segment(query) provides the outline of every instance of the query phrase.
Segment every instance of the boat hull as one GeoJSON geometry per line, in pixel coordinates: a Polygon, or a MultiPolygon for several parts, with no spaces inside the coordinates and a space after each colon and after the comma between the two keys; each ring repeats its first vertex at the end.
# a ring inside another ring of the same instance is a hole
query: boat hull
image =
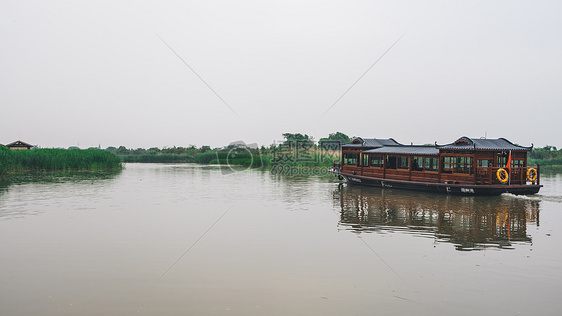
{"type": "Polygon", "coordinates": [[[542,185],[482,185],[466,184],[444,183],[421,182],[375,178],[343,173],[335,171],[334,174],[341,176],[348,184],[355,185],[369,186],[386,188],[401,189],[442,193],[458,195],[499,195],[503,193],[510,193],[520,195],[528,195],[538,193],[542,185]]]}

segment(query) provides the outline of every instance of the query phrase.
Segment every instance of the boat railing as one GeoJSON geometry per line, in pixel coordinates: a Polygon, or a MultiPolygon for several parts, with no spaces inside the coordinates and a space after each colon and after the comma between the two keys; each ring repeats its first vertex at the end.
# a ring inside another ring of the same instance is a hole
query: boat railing
{"type": "Polygon", "coordinates": [[[507,170],[506,168],[496,167],[477,167],[475,177],[476,184],[514,184],[518,185],[533,184],[540,184],[540,166],[533,167],[529,166],[527,167],[512,167],[507,182],[501,182],[498,178],[498,170],[503,169],[507,170]],[[528,171],[532,169],[535,171],[528,171]]]}

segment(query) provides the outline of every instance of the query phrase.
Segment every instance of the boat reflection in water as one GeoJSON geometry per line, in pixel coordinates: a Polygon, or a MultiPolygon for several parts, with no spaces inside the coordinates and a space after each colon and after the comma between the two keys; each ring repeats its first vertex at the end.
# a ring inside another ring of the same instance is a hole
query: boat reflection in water
{"type": "Polygon", "coordinates": [[[453,243],[457,250],[479,250],[490,248],[512,249],[514,243],[530,244],[532,240],[527,233],[527,225],[539,225],[539,200],[507,195],[492,197],[471,197],[431,194],[408,191],[355,186],[340,186],[333,192],[334,202],[341,208],[340,228],[356,232],[376,232],[383,233],[402,232],[411,233],[417,236],[433,238],[438,242],[453,243]]]}

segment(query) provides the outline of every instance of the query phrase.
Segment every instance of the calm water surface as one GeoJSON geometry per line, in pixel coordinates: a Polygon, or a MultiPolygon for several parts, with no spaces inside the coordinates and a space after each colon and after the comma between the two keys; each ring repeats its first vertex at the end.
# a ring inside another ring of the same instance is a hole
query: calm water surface
{"type": "Polygon", "coordinates": [[[562,280],[562,175],[543,175],[541,181],[546,187],[536,196],[461,197],[372,188],[341,186],[328,176],[289,177],[272,175],[269,171],[251,170],[229,173],[217,166],[145,164],[128,164],[122,172],[49,173],[0,182],[0,315],[153,315],[158,313],[164,315],[447,315],[561,315],[562,280]]]}

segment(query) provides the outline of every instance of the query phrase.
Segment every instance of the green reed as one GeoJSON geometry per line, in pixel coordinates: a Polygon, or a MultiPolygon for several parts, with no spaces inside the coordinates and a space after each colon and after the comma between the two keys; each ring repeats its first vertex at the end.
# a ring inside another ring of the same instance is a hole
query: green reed
{"type": "Polygon", "coordinates": [[[0,146],[0,174],[12,172],[34,170],[55,170],[78,169],[120,168],[123,165],[121,159],[116,155],[110,152],[96,149],[77,150],[55,149],[12,150],[0,146]]]}

